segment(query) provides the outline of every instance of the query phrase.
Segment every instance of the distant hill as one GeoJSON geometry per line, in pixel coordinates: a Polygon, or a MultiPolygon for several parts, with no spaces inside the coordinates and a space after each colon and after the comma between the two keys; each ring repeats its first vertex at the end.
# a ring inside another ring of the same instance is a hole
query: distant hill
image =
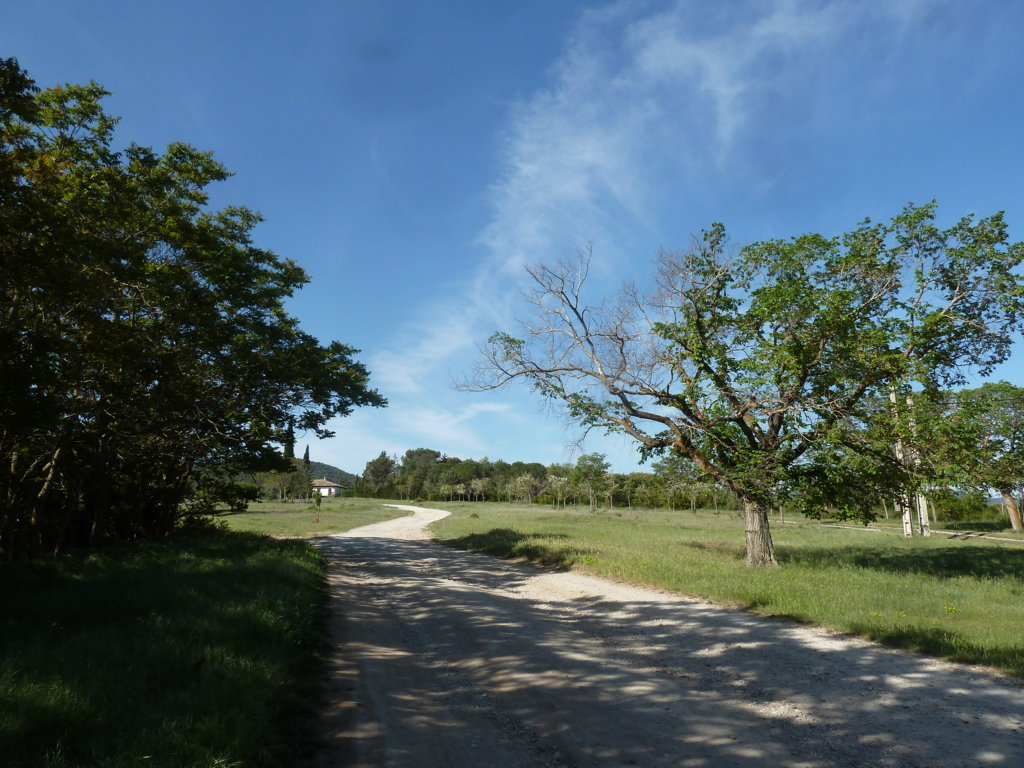
{"type": "Polygon", "coordinates": [[[312,479],[325,479],[341,485],[350,486],[358,476],[328,464],[311,460],[310,465],[310,471],[312,479]]]}

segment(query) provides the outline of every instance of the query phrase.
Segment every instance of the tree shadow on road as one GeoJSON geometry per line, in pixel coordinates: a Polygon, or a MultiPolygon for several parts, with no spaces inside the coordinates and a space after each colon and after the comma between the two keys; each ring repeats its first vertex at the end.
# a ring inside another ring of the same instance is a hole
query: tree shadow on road
{"type": "MultiPolygon", "coordinates": [[[[524,766],[598,765],[782,767],[1011,765],[1024,764],[1024,749],[1015,722],[1023,690],[1020,683],[898,652],[852,638],[808,632],[789,623],[619,585],[590,589],[587,579],[420,541],[326,540],[320,547],[334,562],[338,577],[334,600],[347,634],[338,657],[357,669],[334,710],[346,714],[327,735],[325,750],[330,760],[346,749],[367,757],[364,762],[321,763],[404,766],[447,764],[500,768],[524,766]],[[361,692],[360,685],[372,678],[385,681],[382,689],[361,692]],[[345,710],[344,695],[368,703],[345,710]],[[353,728],[352,717],[372,727],[353,728]]],[[[498,529],[490,535],[511,548],[531,542],[529,535],[498,529]]]]}

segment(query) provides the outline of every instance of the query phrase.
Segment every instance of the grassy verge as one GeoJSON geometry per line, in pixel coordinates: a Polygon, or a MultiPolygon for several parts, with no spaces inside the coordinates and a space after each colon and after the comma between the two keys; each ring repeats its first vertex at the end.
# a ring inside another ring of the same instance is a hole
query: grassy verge
{"type": "Polygon", "coordinates": [[[225,523],[229,529],[278,536],[309,538],[327,536],[357,527],[403,516],[409,513],[384,506],[386,502],[364,499],[323,499],[318,514],[316,509],[307,502],[260,502],[251,504],[246,512],[220,514],[217,519],[225,523]]]}
{"type": "Polygon", "coordinates": [[[776,525],[774,534],[781,570],[747,569],[744,564],[742,521],[736,515],[656,511],[581,512],[492,504],[454,503],[440,506],[455,513],[432,527],[446,544],[561,567],[571,567],[633,583],[654,586],[848,632],[949,659],[992,666],[1016,675],[1024,675],[1024,546],[946,538],[908,539],[885,532],[875,533],[819,526],[815,523],[776,525]]]}
{"type": "MultiPolygon", "coordinates": [[[[326,611],[322,559],[306,542],[274,539],[241,531],[211,530],[182,533],[174,539],[26,563],[0,563],[0,761],[6,768],[158,766],[169,768],[286,765],[300,757],[311,740],[317,707],[326,611]]],[[[332,532],[401,514],[394,510],[363,510],[329,524],[332,532]]],[[[292,527],[284,532],[303,535],[292,527]]]]}

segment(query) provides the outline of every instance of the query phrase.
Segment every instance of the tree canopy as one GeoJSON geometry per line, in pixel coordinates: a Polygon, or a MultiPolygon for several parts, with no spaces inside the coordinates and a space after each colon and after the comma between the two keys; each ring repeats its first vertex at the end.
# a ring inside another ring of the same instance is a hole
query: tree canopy
{"type": "Polygon", "coordinates": [[[1015,495],[1024,485],[1024,388],[1001,381],[986,383],[979,387],[948,395],[945,399],[947,406],[942,422],[946,433],[953,435],[941,441],[937,451],[946,458],[946,463],[955,465],[955,479],[960,486],[982,490],[995,489],[1002,496],[1013,530],[1024,531],[1024,525],[1015,495]]]}
{"type": "Polygon", "coordinates": [[[748,565],[777,564],[768,523],[769,508],[809,485],[855,506],[863,482],[889,482],[903,471],[885,441],[864,439],[865,427],[891,393],[964,384],[970,369],[985,374],[1008,357],[1024,309],[1023,244],[1009,242],[1004,216],[964,217],[946,229],[936,225],[936,204],[910,205],[888,223],[863,222],[838,238],[815,234],[758,242],[730,251],[724,225],[712,224],[687,251],[661,253],[655,288],[648,292],[627,284],[614,301],[590,302],[585,295],[590,256],[582,252],[574,261],[531,267],[533,315],[522,338],[501,331],[491,337],[472,389],[488,389],[527,379],[541,395],[560,401],[579,424],[626,433],[637,441],[644,456],[675,452],[745,503],[748,565]],[[864,467],[887,469],[866,475],[864,467]],[[870,458],[861,467],[853,457],[870,458]]]}
{"type": "Polygon", "coordinates": [[[328,437],[327,420],[363,405],[382,406],[386,401],[369,387],[367,370],[352,358],[356,351],[338,342],[322,345],[285,312],[284,301],[308,279],[295,263],[254,245],[250,234],[261,218],[245,207],[208,210],[206,188],[229,174],[211,155],[178,142],[161,153],[133,143],[119,150],[114,143],[115,121],[100,104],[108,93],[95,83],[39,90],[14,59],[0,60],[0,436],[0,552],[7,557],[111,539],[165,535],[183,512],[186,500],[217,478],[279,458],[276,447],[295,428],[328,437]]]}

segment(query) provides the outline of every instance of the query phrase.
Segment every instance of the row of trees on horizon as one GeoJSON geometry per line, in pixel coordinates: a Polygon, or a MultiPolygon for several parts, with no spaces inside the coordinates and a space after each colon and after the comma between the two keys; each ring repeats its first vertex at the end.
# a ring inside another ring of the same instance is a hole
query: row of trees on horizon
{"type": "MultiPolygon", "coordinates": [[[[694,464],[671,452],[652,462],[650,472],[614,473],[602,453],[582,454],[575,463],[510,462],[487,459],[461,459],[427,448],[416,448],[399,457],[384,452],[369,462],[353,486],[353,493],[360,496],[437,501],[497,501],[597,507],[654,507],[680,509],[739,510],[743,504],[734,494],[703,476],[694,464]]],[[[912,458],[919,488],[924,490],[934,517],[949,520],[989,520],[999,517],[1016,530],[1022,530],[1017,494],[1024,483],[1024,388],[1000,382],[935,397],[919,394],[908,417],[914,424],[915,441],[904,435],[903,447],[912,458]],[[989,494],[994,489],[1001,497],[1002,511],[989,505],[989,494]]],[[[843,500],[812,498],[813,504],[779,505],[819,515],[842,515],[843,500]]],[[[881,477],[870,514],[888,517],[894,508],[881,477]]],[[[877,441],[892,439],[888,424],[878,424],[878,433],[866,438],[877,441]]],[[[884,467],[863,465],[864,473],[884,473],[884,467]]],[[[796,503],[804,489],[793,487],[789,494],[796,503]]],[[[888,422],[889,408],[879,407],[880,421],[888,422]]],[[[882,452],[895,448],[891,443],[879,446],[882,452]]]]}

